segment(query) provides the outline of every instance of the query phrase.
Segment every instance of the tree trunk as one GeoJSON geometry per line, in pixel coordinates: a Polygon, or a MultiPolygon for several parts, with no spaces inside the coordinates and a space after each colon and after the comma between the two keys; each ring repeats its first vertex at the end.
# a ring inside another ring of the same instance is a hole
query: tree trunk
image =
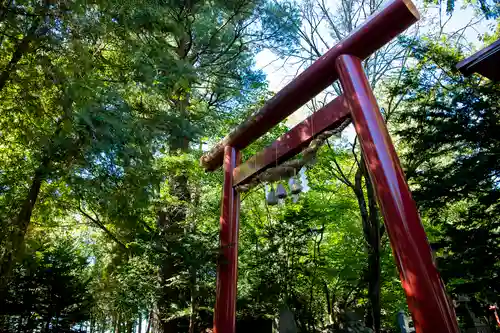
{"type": "Polygon", "coordinates": [[[0,74],[0,91],[2,91],[9,79],[11,74],[15,69],[18,63],[21,59],[24,54],[28,52],[31,41],[33,37],[33,35],[29,33],[16,45],[16,48],[4,70],[0,74]]]}
{"type": "MultiPolygon", "coordinates": [[[[191,200],[187,174],[181,171],[169,180],[170,194],[179,200],[179,204],[170,206],[169,209],[159,214],[159,229],[162,235],[160,246],[166,247],[167,253],[178,253],[178,248],[182,247],[182,240],[184,236],[184,228],[183,224],[188,214],[188,207],[186,203],[191,200]]],[[[176,321],[164,319],[171,315],[170,303],[179,299],[179,287],[170,285],[170,280],[181,272],[183,259],[175,255],[165,255],[160,272],[160,281],[162,285],[161,296],[158,303],[158,315],[163,333],[174,333],[178,331],[176,321]]],[[[189,89],[179,88],[173,95],[170,101],[177,113],[178,127],[170,133],[169,144],[170,155],[188,153],[191,139],[191,123],[189,117],[189,110],[190,100],[189,89]]],[[[179,60],[184,60],[188,55],[192,45],[191,24],[192,1],[186,1],[181,8],[182,15],[178,17],[177,23],[184,28],[176,40],[176,55],[179,60]]]]}
{"type": "Polygon", "coordinates": [[[52,316],[49,312],[49,316],[48,314],[46,321],[45,330],[46,333],[50,332],[50,325],[52,317],[52,316]]]}
{"type": "MultiPolygon", "coordinates": [[[[188,184],[188,175],[181,171],[179,174],[171,178],[169,183],[171,195],[178,198],[179,202],[177,205],[170,205],[169,209],[164,212],[160,212],[158,221],[162,236],[160,246],[166,247],[167,253],[178,253],[178,248],[183,246],[181,243],[184,236],[184,228],[182,224],[186,219],[188,212],[187,202],[191,201],[191,196],[188,184]]],[[[178,299],[179,295],[179,291],[176,286],[169,285],[172,278],[179,274],[183,260],[173,255],[165,255],[162,265],[160,279],[162,286],[162,292],[161,297],[158,303],[159,316],[163,333],[174,333],[178,331],[176,322],[166,320],[171,311],[170,306],[171,302],[178,299]]],[[[189,94],[185,92],[179,92],[179,95],[184,95],[184,99],[172,101],[178,111],[179,121],[182,124],[177,133],[171,133],[169,148],[171,155],[186,153],[189,151],[189,147],[190,139],[189,134],[191,125],[188,120],[189,94]]]]}
{"type": "Polygon", "coordinates": [[[190,270],[191,276],[191,305],[189,321],[189,327],[188,332],[190,333],[194,333],[195,331],[197,312],[197,285],[196,268],[191,266],[190,270]]]}
{"type": "Polygon", "coordinates": [[[380,255],[380,224],[376,199],[373,187],[368,175],[365,174],[365,180],[368,202],[370,226],[371,232],[369,260],[369,292],[368,290],[372,310],[373,326],[375,333],[379,333],[381,326],[381,317],[380,292],[381,284],[380,255]]]}
{"type": "Polygon", "coordinates": [[[328,318],[330,326],[331,324],[332,326],[334,321],[333,314],[333,305],[331,301],[330,296],[329,289],[326,281],[323,281],[323,285],[325,296],[326,301],[328,318]]]}
{"type": "MultiPolygon", "coordinates": [[[[41,185],[47,169],[50,162],[48,158],[44,158],[40,167],[35,172],[30,189],[27,197],[22,204],[21,209],[14,223],[14,230],[11,237],[9,246],[10,250],[2,260],[0,267],[0,294],[3,287],[7,276],[12,269],[14,263],[19,254],[27,230],[29,225],[34,206],[38,197],[41,185]]],[[[27,34],[17,44],[9,62],[0,74],[0,90],[1,92],[10,78],[10,74],[14,71],[18,63],[21,59],[30,49],[31,42],[35,39],[43,35],[48,31],[47,27],[40,28],[42,23],[41,21],[45,16],[49,7],[45,6],[42,10],[36,21],[32,25],[27,34]]],[[[56,134],[61,130],[58,127],[56,134]]]]}
{"type": "Polygon", "coordinates": [[[137,332],[140,333],[142,333],[142,319],[141,312],[139,312],[138,319],[138,323],[139,323],[137,332]]]}
{"type": "Polygon", "coordinates": [[[118,314],[116,314],[114,318],[114,333],[119,333],[120,331],[120,315],[118,314]]]}
{"type": "Polygon", "coordinates": [[[27,33],[17,44],[11,58],[6,66],[0,74],[0,92],[1,92],[9,80],[11,73],[15,71],[18,63],[26,53],[30,52],[32,42],[41,36],[47,33],[48,29],[47,27],[40,28],[42,23],[41,21],[46,14],[48,10],[48,6],[45,6],[39,15],[37,15],[37,20],[33,23],[31,27],[27,33]]]}
{"type": "Polygon", "coordinates": [[[151,324],[153,317],[153,312],[154,311],[150,310],[147,326],[146,331],[145,333],[150,333],[151,324]]]}
{"type": "Polygon", "coordinates": [[[54,328],[53,331],[54,333],[58,333],[59,331],[59,325],[60,311],[58,310],[56,310],[55,320],[56,320],[55,326],[55,330],[54,328]]]}
{"type": "Polygon", "coordinates": [[[18,332],[22,332],[23,330],[23,316],[21,316],[23,315],[19,316],[18,325],[17,324],[18,330],[18,332]]]}
{"type": "Polygon", "coordinates": [[[365,163],[363,158],[361,158],[360,164],[356,173],[355,178],[354,190],[358,203],[362,220],[364,234],[368,255],[368,268],[366,274],[366,279],[368,283],[368,289],[369,307],[365,322],[366,326],[372,328],[375,333],[380,332],[380,263],[380,228],[375,194],[368,174],[366,168],[365,163]],[[363,177],[366,185],[366,198],[363,188],[363,177]],[[366,200],[368,198],[368,207],[366,200]]]}
{"type": "Polygon", "coordinates": [[[25,331],[28,332],[32,332],[38,329],[38,325],[39,326],[36,319],[37,319],[35,314],[32,314],[28,317],[26,326],[24,328],[25,331]]]}
{"type": "MultiPolygon", "coordinates": [[[[160,213],[159,220],[159,225],[162,236],[162,246],[167,248],[167,254],[164,255],[161,271],[161,275],[160,279],[162,286],[162,292],[158,307],[160,312],[159,316],[163,333],[173,333],[177,332],[176,321],[169,321],[165,319],[171,313],[170,304],[179,298],[179,291],[176,286],[172,286],[170,280],[179,273],[182,268],[180,265],[182,261],[174,255],[169,253],[178,253],[178,248],[182,246],[181,242],[184,232],[182,225],[187,216],[187,207],[185,203],[189,201],[190,195],[187,175],[181,174],[173,177],[170,182],[170,193],[179,199],[179,204],[170,207],[168,211],[160,213]]],[[[188,141],[186,140],[179,147],[178,142],[171,145],[171,151],[174,152],[179,148],[181,152],[188,152],[188,141]]]]}
{"type": "Polygon", "coordinates": [[[0,290],[2,290],[5,285],[7,277],[10,273],[16,260],[20,254],[22,245],[30,222],[34,207],[40,191],[41,185],[45,175],[46,169],[49,163],[48,159],[45,159],[40,167],[35,172],[29,192],[26,198],[22,204],[21,209],[16,218],[13,227],[14,229],[11,234],[9,239],[10,243],[9,245],[10,249],[2,259],[2,263],[0,266],[0,290]]]}
{"type": "MultiPolygon", "coordinates": [[[[30,189],[26,198],[21,204],[21,207],[19,212],[12,224],[13,229],[9,230],[10,235],[7,238],[7,248],[9,248],[1,259],[2,263],[0,265],[0,296],[1,298],[8,276],[21,252],[24,239],[30,223],[32,214],[39,194],[42,183],[49,171],[51,164],[51,157],[50,147],[45,147],[42,152],[42,158],[40,166],[35,171],[30,189]]],[[[63,128],[62,117],[57,123],[55,132],[52,139],[56,139],[60,134],[63,128]]]]}

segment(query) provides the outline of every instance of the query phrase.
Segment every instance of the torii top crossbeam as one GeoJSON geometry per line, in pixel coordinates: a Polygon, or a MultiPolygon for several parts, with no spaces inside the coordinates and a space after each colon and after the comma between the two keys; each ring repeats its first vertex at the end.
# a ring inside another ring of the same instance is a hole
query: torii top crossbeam
{"type": "Polygon", "coordinates": [[[391,245],[417,333],[459,333],[454,310],[433,261],[430,247],[417,210],[404,176],[399,160],[374,96],[363,69],[361,61],[379,49],[418,20],[419,14],[410,0],[390,0],[382,10],[371,17],[348,37],[336,45],[266,103],[263,108],[238,127],[201,158],[201,163],[209,172],[223,165],[224,177],[220,224],[220,240],[223,259],[218,262],[216,301],[214,316],[214,333],[234,333],[236,315],[238,226],[240,198],[234,186],[242,184],[272,165],[292,157],[314,138],[329,130],[337,127],[350,117],[354,124],[368,173],[372,182],[391,245]],[[241,151],[332,83],[339,78],[344,93],[332,101],[278,139],[271,145],[241,164],[241,151]]]}

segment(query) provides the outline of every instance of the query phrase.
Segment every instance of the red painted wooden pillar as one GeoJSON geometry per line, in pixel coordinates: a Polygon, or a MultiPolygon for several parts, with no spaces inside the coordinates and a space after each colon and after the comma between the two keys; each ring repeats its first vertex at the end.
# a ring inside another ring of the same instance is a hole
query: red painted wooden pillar
{"type": "Polygon", "coordinates": [[[234,190],[233,183],[233,171],[236,166],[241,163],[241,153],[229,145],[224,148],[224,157],[223,166],[224,178],[220,222],[220,245],[222,253],[218,260],[217,275],[216,301],[214,315],[214,333],[235,333],[236,306],[237,284],[238,243],[239,215],[240,198],[238,193],[234,190]]]}
{"type": "Polygon", "coordinates": [[[344,92],[349,104],[356,131],[358,135],[369,173],[375,188],[381,210],[399,271],[402,284],[408,300],[408,305],[412,315],[417,333],[455,333],[459,332],[454,311],[447,296],[441,279],[432,259],[430,247],[417,210],[416,204],[412,198],[396,153],[377,103],[364,72],[360,58],[348,55],[341,55],[336,62],[337,70],[344,92]]]}

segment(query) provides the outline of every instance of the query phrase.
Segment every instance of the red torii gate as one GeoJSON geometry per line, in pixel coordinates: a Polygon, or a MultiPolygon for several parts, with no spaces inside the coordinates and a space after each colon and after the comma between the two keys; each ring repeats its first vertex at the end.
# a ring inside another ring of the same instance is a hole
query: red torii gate
{"type": "Polygon", "coordinates": [[[372,17],[345,39],[331,49],[267,102],[263,108],[233,131],[201,159],[201,163],[209,172],[223,165],[224,180],[220,224],[220,241],[224,259],[218,262],[216,300],[214,320],[214,333],[235,333],[235,325],[237,282],[237,260],[240,198],[235,188],[267,168],[292,157],[317,136],[323,132],[338,127],[348,117],[352,118],[372,182],[374,186],[409,307],[417,333],[459,333],[454,310],[432,258],[431,250],[416,207],[405,179],[400,163],[374,96],[363,70],[361,61],[383,46],[418,20],[419,14],[411,0],[390,0],[382,10],[372,17]],[[240,151],[246,147],[331,84],[339,78],[344,93],[285,134],[268,147],[242,164],[240,151]]]}

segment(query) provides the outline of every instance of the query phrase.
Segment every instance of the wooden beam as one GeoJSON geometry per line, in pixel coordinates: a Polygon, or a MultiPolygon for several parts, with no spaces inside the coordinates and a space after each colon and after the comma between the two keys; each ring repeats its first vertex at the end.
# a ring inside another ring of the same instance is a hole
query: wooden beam
{"type": "Polygon", "coordinates": [[[234,169],[233,174],[233,186],[243,184],[256,174],[263,171],[267,168],[283,162],[297,154],[313,140],[317,136],[323,132],[337,127],[343,123],[349,116],[349,110],[345,98],[341,95],[332,101],[276,140],[273,144],[253,156],[244,163],[234,169]]]}
{"type": "Polygon", "coordinates": [[[487,47],[477,52],[471,56],[464,60],[463,60],[456,65],[456,68],[466,76],[470,76],[474,73],[478,73],[494,81],[500,81],[500,66],[498,65],[500,62],[500,39],[499,39],[487,47]]]}
{"type": "Polygon", "coordinates": [[[239,193],[234,189],[232,176],[235,166],[241,162],[241,153],[228,145],[225,150],[224,167],[224,183],[221,204],[220,227],[220,249],[221,251],[217,266],[216,299],[214,313],[214,333],[235,333],[236,316],[237,280],[238,258],[238,246],[239,212],[240,202],[239,193]]]}

